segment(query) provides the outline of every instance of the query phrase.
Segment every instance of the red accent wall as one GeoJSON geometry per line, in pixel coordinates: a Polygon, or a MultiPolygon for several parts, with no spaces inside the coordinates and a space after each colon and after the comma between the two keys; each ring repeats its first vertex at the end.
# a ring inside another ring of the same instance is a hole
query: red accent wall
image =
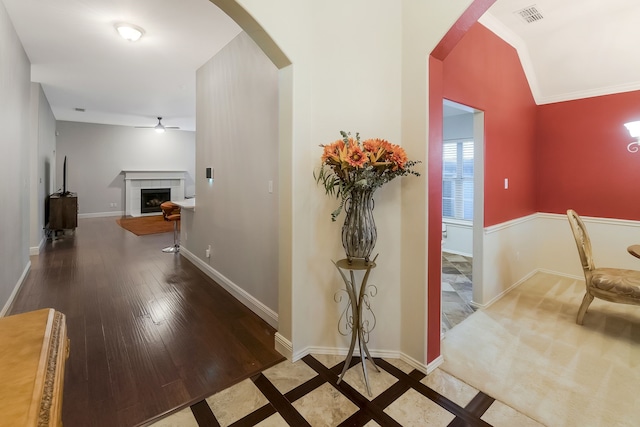
{"type": "Polygon", "coordinates": [[[443,62],[443,95],[447,99],[485,111],[485,184],[484,189],[485,211],[484,226],[490,226],[536,212],[536,105],[515,49],[479,23],[475,23],[443,62]],[[509,189],[504,189],[504,179],[509,179],[509,189]]]}
{"type": "Polygon", "coordinates": [[[427,358],[428,364],[440,356],[441,348],[441,289],[442,249],[441,245],[442,225],[442,158],[443,148],[441,142],[443,138],[443,107],[442,102],[443,96],[442,87],[443,78],[442,74],[443,62],[430,55],[429,60],[429,120],[428,173],[428,237],[428,282],[427,299],[428,303],[427,320],[427,358]]]}
{"type": "Polygon", "coordinates": [[[640,153],[629,153],[626,147],[633,140],[624,126],[627,121],[640,120],[640,91],[629,92],[538,106],[538,166],[537,205],[538,211],[564,214],[570,207],[585,216],[640,220],[640,153]]]}
{"type": "Polygon", "coordinates": [[[441,61],[445,59],[457,45],[472,25],[494,4],[496,0],[474,0],[456,22],[448,31],[443,38],[431,53],[431,57],[441,61]]]}

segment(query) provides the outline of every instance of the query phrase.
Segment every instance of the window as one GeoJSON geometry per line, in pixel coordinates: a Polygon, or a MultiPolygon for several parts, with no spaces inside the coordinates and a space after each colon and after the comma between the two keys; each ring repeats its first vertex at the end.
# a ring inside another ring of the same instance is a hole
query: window
{"type": "Polygon", "coordinates": [[[474,141],[445,141],[443,145],[443,218],[473,221],[473,195],[474,155],[474,141]]]}

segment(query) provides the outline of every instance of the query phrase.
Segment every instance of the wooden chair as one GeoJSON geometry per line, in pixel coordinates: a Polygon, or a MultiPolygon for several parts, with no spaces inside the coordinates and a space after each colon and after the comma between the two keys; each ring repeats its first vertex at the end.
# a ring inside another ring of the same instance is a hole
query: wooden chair
{"type": "Polygon", "coordinates": [[[574,210],[568,209],[567,214],[576,243],[583,269],[585,278],[586,292],[578,312],[576,323],[582,325],[583,319],[591,302],[596,297],[607,301],[627,304],[640,305],[640,271],[615,268],[596,268],[593,261],[591,242],[584,224],[579,215],[574,210]]]}
{"type": "Polygon", "coordinates": [[[161,208],[163,215],[164,220],[168,221],[172,221],[174,226],[174,245],[163,249],[162,251],[168,253],[175,253],[179,252],[178,224],[181,218],[181,210],[180,206],[169,201],[161,203],[161,208]]]}

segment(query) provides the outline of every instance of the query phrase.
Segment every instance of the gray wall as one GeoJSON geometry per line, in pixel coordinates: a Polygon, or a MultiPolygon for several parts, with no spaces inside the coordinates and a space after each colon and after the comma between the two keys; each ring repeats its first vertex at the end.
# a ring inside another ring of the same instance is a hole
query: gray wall
{"type": "Polygon", "coordinates": [[[31,197],[30,201],[31,209],[30,216],[31,220],[30,227],[30,255],[37,255],[45,242],[44,228],[45,224],[45,202],[48,195],[54,192],[56,139],[55,135],[56,121],[46,97],[39,83],[31,83],[31,128],[30,177],[31,197]]]}
{"type": "Polygon", "coordinates": [[[123,170],[183,170],[187,172],[185,184],[185,192],[187,196],[195,194],[194,180],[195,172],[195,132],[190,131],[170,130],[158,135],[153,129],[140,129],[130,127],[76,122],[58,121],[57,125],[56,180],[56,190],[62,188],[62,167],[65,155],[67,158],[67,190],[78,194],[79,214],[87,216],[119,215],[124,211],[125,189],[123,170]]]}
{"type": "Polygon", "coordinates": [[[30,80],[30,64],[4,7],[0,1],[0,130],[0,169],[2,176],[0,180],[0,195],[2,202],[0,213],[0,310],[4,307],[29,265],[30,204],[29,161],[30,112],[31,85],[30,80]]]}
{"type": "Polygon", "coordinates": [[[210,267],[272,310],[277,312],[278,294],[278,70],[244,31],[197,71],[196,208],[192,216],[183,221],[183,245],[210,267]],[[213,167],[215,179],[212,183],[205,179],[205,167],[213,167]],[[205,248],[212,247],[211,258],[205,258],[205,248]],[[269,192],[269,180],[273,183],[273,192],[269,192]]]}

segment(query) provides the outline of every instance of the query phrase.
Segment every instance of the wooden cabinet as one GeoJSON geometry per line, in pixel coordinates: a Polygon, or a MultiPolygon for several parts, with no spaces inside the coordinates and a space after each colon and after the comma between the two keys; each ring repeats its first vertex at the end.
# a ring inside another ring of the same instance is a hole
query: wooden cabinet
{"type": "Polygon", "coordinates": [[[42,309],[35,311],[0,318],[0,379],[0,427],[62,427],[61,415],[65,364],[69,350],[65,319],[65,315],[52,309],[42,309]]]}
{"type": "Polygon", "coordinates": [[[76,229],[77,225],[77,217],[78,207],[77,196],[74,192],[67,195],[63,195],[55,194],[50,196],[48,202],[48,228],[52,230],[76,229]]]}

